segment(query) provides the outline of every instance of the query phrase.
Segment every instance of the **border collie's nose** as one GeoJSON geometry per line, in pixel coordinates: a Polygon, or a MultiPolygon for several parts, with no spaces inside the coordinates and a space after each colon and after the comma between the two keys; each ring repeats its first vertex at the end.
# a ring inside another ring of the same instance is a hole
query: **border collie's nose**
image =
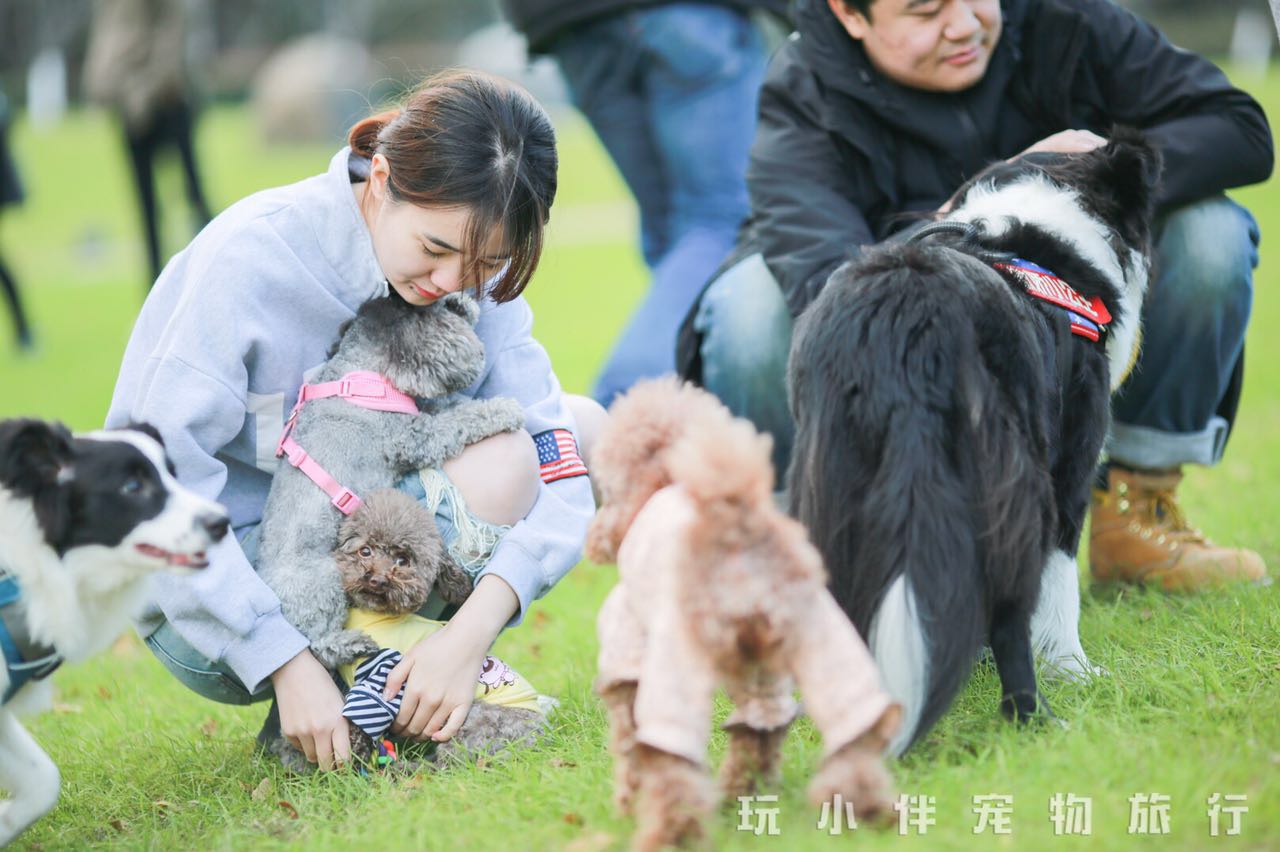
{"type": "Polygon", "coordinates": [[[224,538],[229,530],[230,524],[228,516],[220,515],[213,515],[205,516],[200,519],[200,523],[209,534],[213,542],[217,542],[224,538]]]}

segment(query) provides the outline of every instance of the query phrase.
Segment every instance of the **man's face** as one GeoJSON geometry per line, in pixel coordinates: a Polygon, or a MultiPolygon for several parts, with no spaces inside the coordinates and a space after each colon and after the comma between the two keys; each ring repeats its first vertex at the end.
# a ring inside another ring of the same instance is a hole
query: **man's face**
{"type": "Polygon", "coordinates": [[[901,85],[929,91],[955,92],[970,88],[984,76],[1001,32],[1002,18],[999,0],[874,0],[866,16],[846,6],[844,0],[828,0],[831,9],[849,34],[861,42],[870,61],[878,71],[901,85]]]}

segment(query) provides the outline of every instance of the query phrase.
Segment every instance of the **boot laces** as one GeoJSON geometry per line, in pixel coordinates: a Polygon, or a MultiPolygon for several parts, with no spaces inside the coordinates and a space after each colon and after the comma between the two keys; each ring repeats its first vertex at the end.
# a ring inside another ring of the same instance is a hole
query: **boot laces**
{"type": "Polygon", "coordinates": [[[1152,509],[1151,514],[1166,536],[1184,543],[1208,544],[1207,539],[1200,530],[1190,525],[1172,490],[1162,490],[1152,492],[1152,509]]]}

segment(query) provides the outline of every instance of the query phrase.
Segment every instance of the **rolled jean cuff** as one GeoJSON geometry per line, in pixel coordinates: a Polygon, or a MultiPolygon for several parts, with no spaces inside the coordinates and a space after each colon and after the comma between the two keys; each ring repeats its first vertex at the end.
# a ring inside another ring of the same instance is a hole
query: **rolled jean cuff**
{"type": "Polygon", "coordinates": [[[1214,465],[1221,459],[1229,433],[1229,422],[1223,418],[1214,416],[1203,431],[1192,433],[1177,433],[1116,422],[1112,424],[1107,449],[1109,459],[1129,467],[1144,469],[1165,469],[1187,464],[1214,465]]]}

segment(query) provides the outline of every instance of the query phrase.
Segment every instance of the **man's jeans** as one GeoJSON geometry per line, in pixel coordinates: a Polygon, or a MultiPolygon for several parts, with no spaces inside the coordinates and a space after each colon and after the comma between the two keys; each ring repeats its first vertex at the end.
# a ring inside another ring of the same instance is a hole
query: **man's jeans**
{"type": "MultiPolygon", "coordinates": [[[[1143,311],[1143,348],[1132,375],[1113,399],[1114,420],[1107,450],[1111,460],[1135,467],[1166,468],[1186,463],[1215,464],[1222,454],[1239,395],[1245,331],[1252,301],[1252,272],[1258,261],[1259,230],[1250,212],[1223,196],[1177,208],[1157,224],[1154,269],[1143,311]]],[[[786,369],[792,322],[777,283],[757,253],[730,268],[708,287],[694,321],[702,339],[703,384],[732,410],[775,436],[774,460],[781,480],[789,460],[794,428],[787,406],[786,369]]]]}
{"type": "MultiPolygon", "coordinates": [[[[606,16],[572,29],[549,45],[567,81],[575,104],[591,122],[639,205],[643,255],[653,275],[649,290],[621,335],[592,392],[605,405],[639,379],[673,372],[677,329],[705,283],[732,248],[738,227],[748,212],[745,173],[765,59],[762,35],[743,12],[726,6],[698,3],[667,3],[606,16]]],[[[607,284],[607,270],[599,277],[607,284]]]]}

